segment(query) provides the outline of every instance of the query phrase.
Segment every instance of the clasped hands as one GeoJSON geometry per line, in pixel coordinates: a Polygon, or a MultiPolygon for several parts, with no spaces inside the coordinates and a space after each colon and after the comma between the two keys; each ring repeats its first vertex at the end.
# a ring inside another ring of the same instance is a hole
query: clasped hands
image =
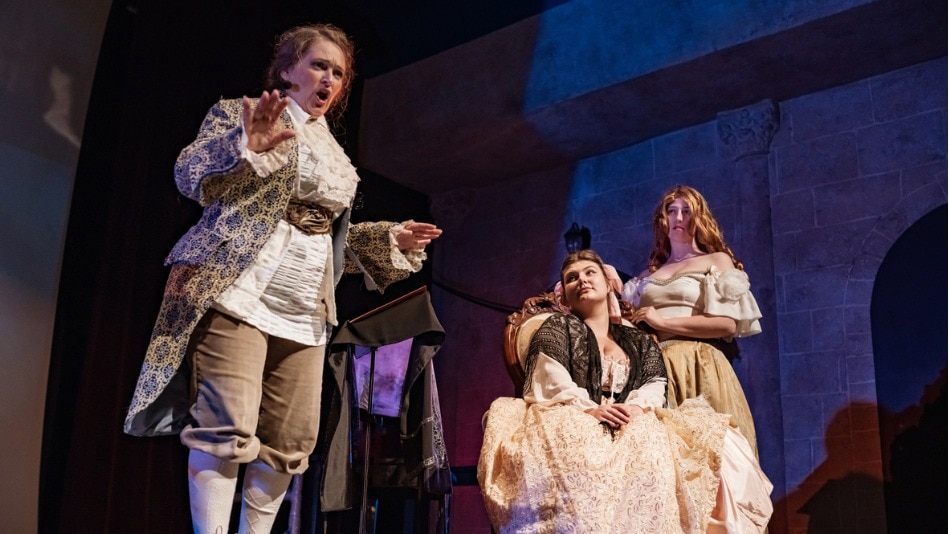
{"type": "MultiPolygon", "coordinates": [[[[630,321],[634,324],[643,323],[655,329],[659,329],[664,324],[665,318],[652,306],[647,306],[635,309],[630,321]]],[[[612,265],[604,264],[605,276],[611,289],[618,294],[623,293],[623,282],[617,271],[612,265]]]]}
{"type": "Polygon", "coordinates": [[[583,410],[588,414],[592,416],[599,421],[607,424],[613,428],[618,428],[627,424],[635,417],[646,413],[646,410],[634,404],[628,404],[617,403],[613,404],[602,404],[596,407],[583,410]]]}

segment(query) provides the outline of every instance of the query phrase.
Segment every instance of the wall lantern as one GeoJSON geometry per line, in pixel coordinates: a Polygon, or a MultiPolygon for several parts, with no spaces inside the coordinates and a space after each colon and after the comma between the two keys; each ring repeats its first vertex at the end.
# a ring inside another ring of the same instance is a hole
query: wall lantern
{"type": "Polygon", "coordinates": [[[564,235],[565,243],[568,253],[572,253],[590,248],[591,240],[590,230],[586,227],[580,227],[575,221],[564,235]]]}

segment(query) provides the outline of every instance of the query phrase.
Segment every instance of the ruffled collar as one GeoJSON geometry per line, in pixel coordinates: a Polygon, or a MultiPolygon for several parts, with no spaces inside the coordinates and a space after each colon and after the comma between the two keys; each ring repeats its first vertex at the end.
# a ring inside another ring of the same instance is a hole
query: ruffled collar
{"type": "Polygon", "coordinates": [[[292,99],[287,109],[298,135],[299,158],[298,163],[300,180],[295,195],[298,199],[319,204],[333,210],[336,216],[350,205],[359,181],[359,177],[349,158],[330,131],[325,117],[312,118],[292,99]]]}
{"type": "Polygon", "coordinates": [[[290,116],[295,127],[299,129],[301,125],[305,125],[315,123],[321,123],[324,127],[328,127],[325,117],[321,116],[315,119],[308,114],[296,101],[291,98],[289,104],[286,109],[290,116]]]}

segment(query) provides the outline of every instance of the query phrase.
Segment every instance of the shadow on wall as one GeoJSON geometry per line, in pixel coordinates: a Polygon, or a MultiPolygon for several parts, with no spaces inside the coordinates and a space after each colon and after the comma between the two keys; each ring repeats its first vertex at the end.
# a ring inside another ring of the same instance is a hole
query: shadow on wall
{"type": "Polygon", "coordinates": [[[947,205],[932,210],[907,229],[895,242],[883,260],[875,278],[870,313],[877,404],[853,402],[832,416],[824,436],[825,459],[777,508],[790,510],[790,533],[868,532],[947,532],[947,498],[945,445],[947,441],[947,286],[946,269],[942,261],[933,261],[929,244],[947,242],[947,205]]]}
{"type": "Polygon", "coordinates": [[[918,403],[899,413],[891,413],[872,404],[853,403],[836,413],[829,424],[825,436],[826,459],[796,489],[776,505],[776,510],[791,505],[790,532],[825,533],[859,532],[864,533],[908,532],[923,533],[947,531],[945,462],[943,445],[947,439],[947,377],[946,367],[940,377],[927,387],[918,403]],[[882,480],[873,458],[862,458],[862,450],[870,450],[878,429],[869,427],[879,427],[882,437],[888,428],[901,429],[887,445],[891,456],[884,459],[886,478],[882,480]]]}
{"type": "Polygon", "coordinates": [[[882,443],[885,457],[884,467],[885,479],[884,491],[889,532],[947,533],[947,519],[945,504],[947,500],[946,465],[947,421],[947,370],[945,366],[941,376],[926,389],[920,403],[894,415],[887,416],[885,408],[880,407],[882,443]],[[887,439],[891,434],[894,439],[887,439]]]}
{"type": "Polygon", "coordinates": [[[944,505],[947,501],[946,466],[943,444],[947,444],[947,328],[947,271],[942,256],[935,262],[931,253],[931,243],[947,243],[947,204],[929,212],[904,231],[887,253],[875,278],[870,311],[885,493],[887,524],[891,532],[947,532],[947,520],[944,505]],[[939,458],[933,449],[935,442],[941,451],[939,458]]]}
{"type": "Polygon", "coordinates": [[[789,533],[846,532],[886,532],[884,513],[884,496],[883,481],[880,476],[879,458],[863,466],[856,461],[856,450],[862,445],[855,442],[853,429],[868,430],[873,436],[871,440],[877,442],[876,422],[877,410],[873,404],[852,403],[833,416],[825,432],[824,449],[827,458],[811,472],[796,489],[775,505],[777,510],[789,509],[789,533]],[[859,516],[863,524],[855,524],[859,516]]]}

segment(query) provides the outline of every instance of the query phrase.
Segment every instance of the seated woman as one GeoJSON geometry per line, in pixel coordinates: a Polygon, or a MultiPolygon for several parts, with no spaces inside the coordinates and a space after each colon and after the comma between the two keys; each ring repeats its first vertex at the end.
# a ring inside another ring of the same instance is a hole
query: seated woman
{"type": "Polygon", "coordinates": [[[771,515],[771,483],[762,472],[748,443],[731,424],[729,416],[714,412],[703,398],[690,399],[674,410],[666,409],[666,374],[662,356],[653,338],[638,328],[611,323],[608,310],[609,286],[601,258],[590,250],[569,254],[561,269],[563,296],[572,313],[551,315],[536,332],[528,349],[524,399],[502,398],[495,400],[485,418],[485,433],[477,473],[489,518],[498,532],[585,532],[592,533],[647,532],[656,533],[763,532],[771,515]]]}

